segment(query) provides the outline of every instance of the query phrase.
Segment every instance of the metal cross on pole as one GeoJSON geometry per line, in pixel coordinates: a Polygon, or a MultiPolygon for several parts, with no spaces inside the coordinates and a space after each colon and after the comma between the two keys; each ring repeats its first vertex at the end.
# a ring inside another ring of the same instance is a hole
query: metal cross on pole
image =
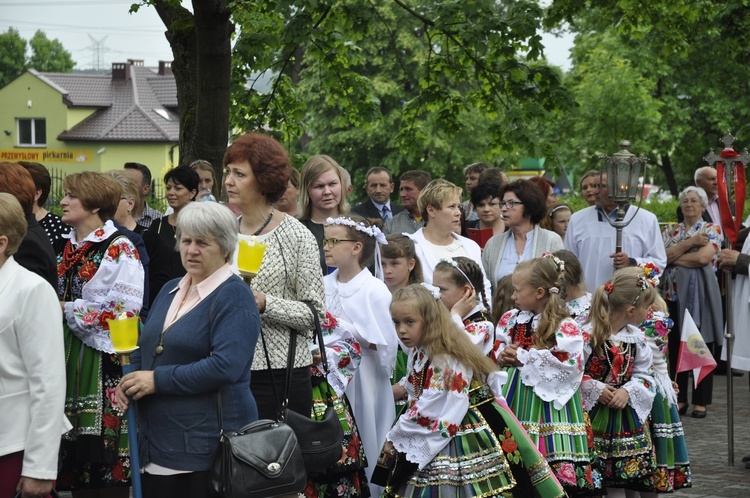
{"type": "MultiPolygon", "coordinates": [[[[719,193],[719,207],[725,235],[725,240],[732,250],[737,238],[738,226],[743,214],[741,208],[744,204],[744,165],[750,163],[750,154],[746,148],[739,155],[732,146],[736,138],[729,131],[719,140],[724,144],[724,148],[720,155],[716,155],[712,148],[703,159],[710,164],[716,164],[719,193]],[[738,185],[738,165],[742,173],[739,179],[742,185],[738,185]],[[738,188],[741,192],[739,200],[736,192],[738,188]],[[730,209],[735,205],[735,213],[730,209]],[[736,209],[738,199],[740,208],[736,209]]],[[[729,466],[734,466],[733,388],[732,361],[734,334],[731,269],[724,269],[725,294],[726,306],[726,323],[724,348],[726,352],[727,386],[728,395],[727,400],[728,458],[729,466]]]]}

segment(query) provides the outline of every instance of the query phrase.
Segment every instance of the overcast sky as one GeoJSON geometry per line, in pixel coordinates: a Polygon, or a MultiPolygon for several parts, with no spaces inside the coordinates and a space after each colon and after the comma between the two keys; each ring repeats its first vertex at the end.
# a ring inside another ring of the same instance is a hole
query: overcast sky
{"type": "MultiPolygon", "coordinates": [[[[130,5],[136,0],[0,0],[0,31],[5,32],[12,26],[27,40],[39,29],[45,32],[49,39],[57,38],[72,55],[79,69],[93,68],[98,63],[105,69],[111,68],[111,62],[125,62],[128,58],[143,59],[146,66],[157,66],[159,60],[172,60],[171,50],[164,34],[165,28],[153,7],[142,7],[137,14],[129,14],[130,5]]],[[[555,38],[551,35],[544,35],[546,57],[550,62],[567,70],[569,66],[568,55],[572,42],[572,37],[555,38]]],[[[183,0],[183,4],[189,7],[192,2],[183,0]]]]}

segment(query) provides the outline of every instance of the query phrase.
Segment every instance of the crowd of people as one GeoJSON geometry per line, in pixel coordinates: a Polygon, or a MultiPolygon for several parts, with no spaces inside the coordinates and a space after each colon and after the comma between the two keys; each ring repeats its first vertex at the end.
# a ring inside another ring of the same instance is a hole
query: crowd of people
{"type": "MultiPolygon", "coordinates": [[[[73,498],[128,497],[132,473],[141,472],[145,498],[205,497],[221,425],[230,432],[258,419],[276,419],[283,408],[320,420],[332,392],[345,436],[340,461],[323,473],[309,474],[305,497],[518,496],[651,496],[691,486],[692,477],[680,418],[688,409],[688,374],[674,375],[682,322],[689,312],[708,346],[719,355],[724,323],[720,267],[734,270],[736,303],[749,302],[750,243],[742,236],[736,248],[726,248],[717,204],[716,175],[711,166],[697,170],[694,185],[680,193],[680,222],[662,229],[650,211],[628,206],[621,251],[615,252],[615,205],[608,199],[606,175],[588,171],[580,181],[580,193],[590,206],[577,212],[556,198],[555,184],[544,178],[510,181],[501,170],[479,162],[465,167],[466,190],[424,171],[407,171],[398,178],[401,204],[391,201],[396,184],[389,169],[374,166],[366,175],[367,200],[350,209],[351,177],[331,156],[314,155],[296,172],[284,147],[268,135],[252,132],[235,139],[224,156],[223,190],[206,160],[168,170],[164,176],[169,212],[161,213],[146,203],[152,183],[150,168],[136,162],[106,173],[74,173],[65,178],[60,218],[44,208],[52,183],[45,167],[36,163],[0,163],[0,344],[0,422],[0,496],[46,497],[53,488],[72,491],[73,498]],[[109,333],[109,320],[140,316],[141,328],[130,374],[124,375],[109,333]],[[266,244],[262,265],[249,286],[238,275],[238,245],[245,242],[266,244]],[[131,468],[128,430],[138,433],[140,468],[131,468]],[[316,319],[321,321],[324,344],[313,344],[316,319]],[[137,427],[128,426],[125,414],[137,406],[137,427]],[[326,349],[327,369],[315,349],[326,349]]],[[[692,392],[692,417],[705,418],[711,401],[711,375],[692,392]]],[[[750,370],[750,345],[738,341],[734,367],[750,370]]],[[[737,306],[738,317],[747,319],[747,306],[737,306]]]]}

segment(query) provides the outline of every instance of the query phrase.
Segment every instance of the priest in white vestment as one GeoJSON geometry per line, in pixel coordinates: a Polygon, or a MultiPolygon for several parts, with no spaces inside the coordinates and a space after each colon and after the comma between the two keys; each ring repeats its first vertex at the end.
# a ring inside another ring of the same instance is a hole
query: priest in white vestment
{"type": "MultiPolygon", "coordinates": [[[[737,245],[742,244],[742,250],[724,249],[719,253],[719,264],[721,268],[731,268],[736,277],[733,282],[733,291],[732,295],[734,328],[735,337],[731,365],[733,369],[750,371],[750,330],[747,326],[750,321],[750,279],[748,275],[750,266],[750,237],[746,237],[750,229],[746,228],[740,231],[739,238],[737,245]]],[[[726,347],[722,351],[721,359],[726,361],[726,347]]]]}
{"type": "Polygon", "coordinates": [[[573,214],[570,220],[564,243],[566,249],[574,253],[581,263],[587,288],[591,292],[611,278],[616,269],[652,261],[662,273],[666,266],[667,259],[657,218],[654,214],[642,208],[628,206],[624,220],[633,220],[623,231],[622,244],[622,252],[615,254],[616,230],[607,221],[607,217],[614,222],[616,218],[617,204],[607,200],[607,178],[606,173],[601,176],[600,190],[602,195],[597,194],[597,203],[573,214]]]}

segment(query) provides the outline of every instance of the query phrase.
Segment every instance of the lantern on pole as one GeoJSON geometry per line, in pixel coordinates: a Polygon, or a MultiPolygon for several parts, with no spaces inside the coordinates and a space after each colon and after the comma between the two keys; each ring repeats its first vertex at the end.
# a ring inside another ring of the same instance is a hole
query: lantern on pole
{"type": "MultiPolygon", "coordinates": [[[[627,207],[637,200],[640,180],[645,174],[647,159],[643,157],[639,157],[627,150],[631,143],[626,140],[622,140],[619,145],[621,150],[605,158],[605,169],[600,171],[600,175],[607,173],[607,199],[617,204],[616,220],[612,221],[608,216],[604,217],[616,230],[616,247],[615,252],[622,252],[622,231],[633,219],[636,215],[625,221],[627,207]]],[[[640,202],[637,208],[640,209],[640,202]]]]}

